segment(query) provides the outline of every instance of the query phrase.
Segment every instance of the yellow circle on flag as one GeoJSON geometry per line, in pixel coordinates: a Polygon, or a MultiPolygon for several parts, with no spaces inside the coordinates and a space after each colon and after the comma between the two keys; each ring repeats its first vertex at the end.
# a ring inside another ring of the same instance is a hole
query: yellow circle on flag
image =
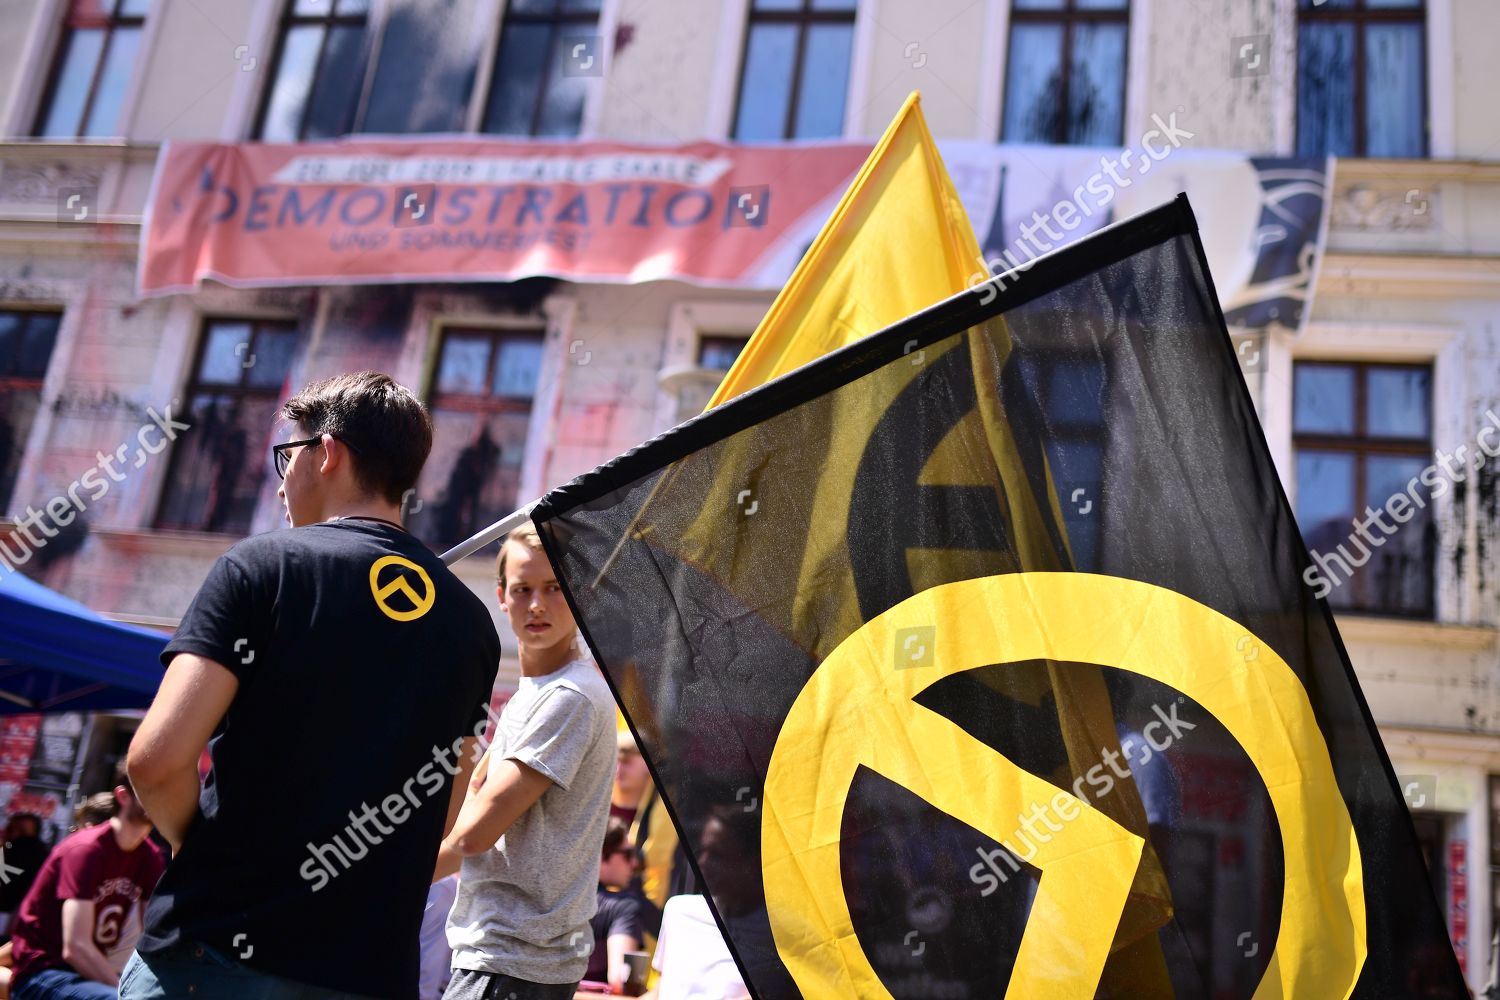
{"type": "Polygon", "coordinates": [[[397,621],[410,621],[421,617],[430,610],[435,600],[435,588],[429,576],[421,566],[403,557],[391,555],[376,560],[370,568],[369,577],[370,587],[378,608],[388,617],[397,621]],[[419,594],[412,586],[405,574],[399,573],[382,585],[380,581],[381,571],[389,566],[397,566],[415,571],[423,586],[423,591],[419,594]],[[388,602],[389,598],[397,592],[403,593],[413,606],[408,609],[393,608],[388,602]]]}
{"type": "Polygon", "coordinates": [[[868,622],[831,652],[799,694],[778,735],[766,776],[762,823],[762,863],[768,913],[777,951],[805,997],[890,998],[857,940],[839,868],[841,825],[856,769],[865,765],[999,843],[1015,836],[1016,818],[1046,802],[1062,817],[1077,813],[1029,861],[1042,872],[1005,997],[1085,1000],[1094,997],[1145,841],[1084,801],[1023,768],[913,699],[942,677],[986,666],[1035,660],[1106,665],[1149,677],[1191,697],[1218,720],[1244,749],[1266,786],[1281,830],[1285,872],[1280,929],[1255,1000],[1286,997],[1348,998],[1368,954],[1360,847],[1307,692],[1292,669],[1264,641],[1246,658],[1246,628],[1185,595],[1139,581],[1084,573],[1029,572],[955,582],[920,592],[868,622]],[[895,661],[901,633],[930,628],[935,648],[919,668],[895,661]]]}

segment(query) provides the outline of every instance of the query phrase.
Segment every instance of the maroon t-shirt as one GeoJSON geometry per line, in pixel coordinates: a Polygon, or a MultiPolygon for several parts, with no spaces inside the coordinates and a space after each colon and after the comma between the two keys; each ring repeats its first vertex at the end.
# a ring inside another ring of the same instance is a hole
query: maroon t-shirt
{"type": "Polygon", "coordinates": [[[122,850],[109,821],[68,835],[48,856],[20,908],[13,934],[13,989],[31,975],[50,968],[68,968],[63,959],[62,908],[66,899],[90,900],[94,905],[95,922],[93,940],[101,952],[107,952],[118,943],[122,927],[134,906],[148,898],[166,866],[166,859],[149,839],[132,851],[122,850]]]}

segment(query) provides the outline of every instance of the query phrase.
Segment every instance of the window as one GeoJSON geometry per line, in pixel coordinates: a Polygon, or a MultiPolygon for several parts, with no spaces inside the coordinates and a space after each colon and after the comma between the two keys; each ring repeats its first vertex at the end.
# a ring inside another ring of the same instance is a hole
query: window
{"type": "Polygon", "coordinates": [[[826,138],[842,136],[854,31],[856,0],[752,0],[733,135],[739,141],[769,141],[798,138],[826,138]]]}
{"type": "Polygon", "coordinates": [[[1080,571],[1096,571],[1100,565],[1101,529],[1108,494],[1105,490],[1104,454],[1106,438],[1103,407],[1106,391],[1106,367],[1098,358],[1078,353],[1034,350],[1023,355],[1022,376],[1048,429],[1046,451],[1048,466],[1061,511],[1074,568],[1080,571]]]}
{"type": "Polygon", "coordinates": [[[698,365],[704,369],[719,371],[728,371],[732,366],[748,342],[748,337],[716,335],[704,335],[699,342],[698,365]]]}
{"type": "Polygon", "coordinates": [[[269,447],[298,339],[296,327],[291,323],[241,319],[208,319],[198,357],[185,395],[186,405],[181,421],[191,424],[175,443],[156,527],[239,534],[248,531],[263,482],[270,469],[269,447]]]}
{"type": "Polygon", "coordinates": [[[1299,0],[1297,148],[1298,156],[1424,157],[1427,145],[1424,0],[1299,0]]]}
{"type": "Polygon", "coordinates": [[[364,75],[369,0],[290,0],[282,21],[278,46],[257,135],[265,141],[298,141],[333,137],[352,131],[364,75]]]}
{"type": "Polygon", "coordinates": [[[62,138],[100,137],[117,134],[122,103],[139,44],[149,0],[73,0],[69,5],[64,33],[57,60],[34,129],[35,136],[62,138]]]}
{"type": "Polygon", "coordinates": [[[40,406],[42,386],[61,321],[61,312],[0,311],[0,504],[10,500],[35,413],[40,406]]]}
{"type": "Polygon", "coordinates": [[[1002,134],[1002,141],[1055,144],[1116,145],[1122,141],[1129,13],[1128,0],[1016,0],[1012,9],[1002,134]]]}
{"type": "Polygon", "coordinates": [[[1327,599],[1337,608],[1378,613],[1428,617],[1432,616],[1435,531],[1428,488],[1419,478],[1432,462],[1431,423],[1431,367],[1415,365],[1303,362],[1294,366],[1293,411],[1297,520],[1316,565],[1332,587],[1327,599]]]}
{"type": "Polygon", "coordinates": [[[315,140],[359,132],[386,134],[454,133],[465,130],[476,98],[484,99],[479,128],[485,133],[567,138],[579,134],[591,82],[603,76],[603,43],[599,30],[601,0],[509,0],[486,94],[475,94],[478,62],[471,5],[434,5],[421,0],[395,0],[373,5],[370,0],[286,0],[278,47],[256,134],[265,141],[315,140]]]}
{"type": "Polygon", "coordinates": [[[435,3],[430,0],[387,0],[376,9],[380,12],[378,57],[371,68],[357,131],[379,135],[460,133],[467,129],[480,55],[475,42],[475,0],[435,3]]]}
{"type": "Polygon", "coordinates": [[[567,138],[580,132],[588,81],[602,75],[602,45],[598,32],[600,0],[510,0],[495,62],[482,128],[485,133],[567,138]]]}
{"type": "Polygon", "coordinates": [[[415,499],[406,509],[410,529],[435,546],[455,545],[517,506],[520,471],[543,352],[543,331],[452,328],[444,331],[430,405],[434,426],[433,448],[415,499]]]}

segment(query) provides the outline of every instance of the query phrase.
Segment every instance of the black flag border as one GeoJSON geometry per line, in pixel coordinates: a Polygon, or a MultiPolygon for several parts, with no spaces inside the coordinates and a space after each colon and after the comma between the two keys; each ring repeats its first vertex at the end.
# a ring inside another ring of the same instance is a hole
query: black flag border
{"type": "MultiPolygon", "coordinates": [[[[624,489],[704,448],[843,386],[916,350],[953,336],[1171,239],[1188,236],[1218,324],[1220,348],[1236,371],[1239,364],[1191,205],[1185,192],[1167,203],[1102,228],[1086,237],[1038,257],[1027,266],[1002,273],[686,421],[544,495],[532,508],[531,519],[538,529],[576,509],[624,489]]],[[[1374,743],[1391,795],[1404,802],[1396,774],[1326,597],[1314,597],[1329,631],[1363,721],[1376,738],[1374,743]]],[[[658,789],[663,787],[659,771],[589,633],[569,584],[559,571],[559,585],[585,641],[596,660],[658,789]]],[[[753,1000],[762,999],[711,895],[705,891],[704,898],[753,1000]]],[[[700,890],[707,886],[683,823],[665,793],[660,797],[700,890]]],[[[1273,455],[1259,417],[1249,422],[1263,461],[1275,471],[1273,455]]],[[[1298,584],[1313,561],[1299,530],[1296,547],[1298,584]]],[[[550,530],[537,531],[554,569],[563,563],[550,530]]],[[[1278,474],[1274,485],[1283,514],[1295,525],[1295,511],[1278,474]]],[[[1256,415],[1249,385],[1239,378],[1240,405],[1256,415]]],[[[1415,822],[1409,810],[1403,810],[1411,842],[1417,843],[1415,822]]]]}

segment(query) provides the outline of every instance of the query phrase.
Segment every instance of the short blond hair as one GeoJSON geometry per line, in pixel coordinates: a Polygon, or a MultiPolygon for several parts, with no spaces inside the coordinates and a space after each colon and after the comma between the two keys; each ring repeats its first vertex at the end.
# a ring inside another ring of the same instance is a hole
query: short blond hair
{"type": "Polygon", "coordinates": [[[509,542],[514,541],[520,542],[534,551],[540,551],[543,547],[540,537],[533,523],[528,521],[509,532],[501,542],[496,567],[497,581],[503,590],[505,583],[506,547],[509,542]]]}

